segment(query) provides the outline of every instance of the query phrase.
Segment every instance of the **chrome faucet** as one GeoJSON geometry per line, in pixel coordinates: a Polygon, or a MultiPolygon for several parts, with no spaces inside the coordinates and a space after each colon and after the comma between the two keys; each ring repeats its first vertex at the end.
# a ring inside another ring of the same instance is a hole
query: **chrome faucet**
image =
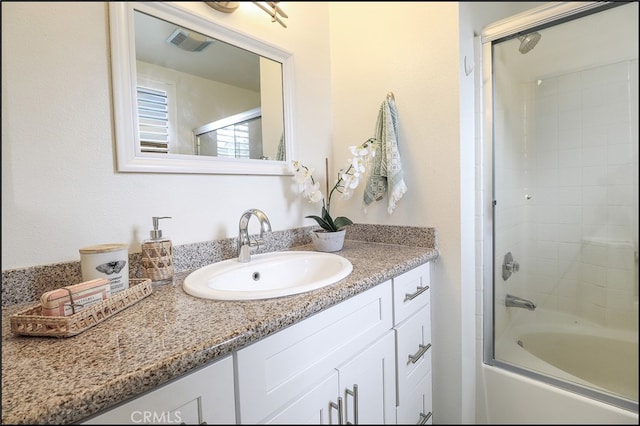
{"type": "Polygon", "coordinates": [[[536,310],[536,305],[532,302],[526,299],[507,294],[505,299],[505,303],[506,307],[514,307],[523,308],[532,311],[536,310]]]}
{"type": "Polygon", "coordinates": [[[257,247],[263,243],[262,237],[264,232],[271,232],[271,227],[270,222],[265,213],[257,209],[249,209],[244,212],[241,217],[239,223],[238,252],[238,261],[245,263],[251,261],[251,247],[257,247]],[[248,224],[252,215],[256,216],[260,222],[260,237],[251,241],[248,232],[248,224]]]}

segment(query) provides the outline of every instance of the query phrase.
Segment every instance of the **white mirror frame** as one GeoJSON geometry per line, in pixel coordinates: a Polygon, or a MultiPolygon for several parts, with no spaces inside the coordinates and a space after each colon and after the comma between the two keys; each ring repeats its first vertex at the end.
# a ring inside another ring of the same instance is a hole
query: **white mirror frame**
{"type": "Polygon", "coordinates": [[[123,172],[266,175],[286,175],[291,173],[287,168],[287,164],[294,156],[293,141],[292,94],[293,78],[293,54],[259,40],[211,21],[204,15],[199,15],[175,2],[109,2],[109,9],[113,96],[117,163],[117,170],[123,172]],[[235,159],[179,154],[149,155],[141,152],[138,129],[136,82],[136,63],[134,17],[134,9],[215,38],[273,60],[282,64],[283,84],[283,104],[286,161],[235,159]]]}

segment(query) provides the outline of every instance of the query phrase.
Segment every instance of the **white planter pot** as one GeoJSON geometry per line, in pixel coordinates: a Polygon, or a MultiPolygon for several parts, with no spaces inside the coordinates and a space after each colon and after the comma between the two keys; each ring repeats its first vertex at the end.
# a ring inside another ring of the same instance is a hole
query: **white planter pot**
{"type": "Polygon", "coordinates": [[[343,247],[346,231],[346,229],[335,232],[329,232],[322,230],[311,231],[312,240],[314,247],[317,251],[328,252],[333,252],[341,250],[343,247]]]}

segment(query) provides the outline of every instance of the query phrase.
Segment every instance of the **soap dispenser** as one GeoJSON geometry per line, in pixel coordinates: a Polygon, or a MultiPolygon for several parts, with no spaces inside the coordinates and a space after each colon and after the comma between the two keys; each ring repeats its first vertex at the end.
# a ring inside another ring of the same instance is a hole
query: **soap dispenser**
{"type": "Polygon", "coordinates": [[[150,239],[143,241],[141,248],[142,250],[142,263],[145,273],[145,277],[151,279],[152,283],[157,284],[165,284],[173,282],[174,270],[173,264],[172,243],[169,239],[162,237],[162,230],[159,229],[159,220],[164,219],[169,219],[172,217],[152,217],[153,221],[153,230],[150,231],[150,239]]]}

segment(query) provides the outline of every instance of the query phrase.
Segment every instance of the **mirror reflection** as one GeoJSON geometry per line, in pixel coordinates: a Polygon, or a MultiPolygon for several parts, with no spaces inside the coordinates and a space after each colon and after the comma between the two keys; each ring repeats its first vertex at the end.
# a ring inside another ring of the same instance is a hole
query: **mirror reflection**
{"type": "Polygon", "coordinates": [[[283,93],[283,72],[281,63],[190,29],[136,10],[134,11],[137,115],[140,150],[144,155],[177,154],[231,158],[285,161],[285,147],[283,93]]]}

